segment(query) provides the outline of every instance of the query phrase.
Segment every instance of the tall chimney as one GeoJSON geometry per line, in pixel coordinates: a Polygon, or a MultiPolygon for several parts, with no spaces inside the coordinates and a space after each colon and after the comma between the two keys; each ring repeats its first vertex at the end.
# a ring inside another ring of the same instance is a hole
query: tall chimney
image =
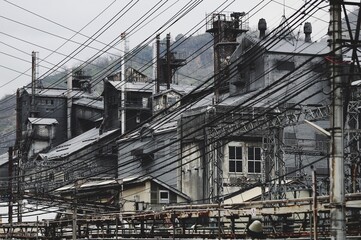
{"type": "Polygon", "coordinates": [[[34,50],[32,53],[32,80],[31,85],[32,89],[31,106],[31,110],[30,115],[31,117],[35,117],[35,97],[36,79],[36,53],[34,50]]]}
{"type": "Polygon", "coordinates": [[[126,47],[126,37],[127,37],[125,32],[124,31],[121,35],[121,40],[122,45],[121,49],[123,52],[121,58],[121,110],[121,134],[124,134],[126,130],[126,113],[125,108],[126,102],[125,104],[126,98],[125,100],[126,96],[125,92],[126,90],[125,86],[126,84],[125,65],[126,47]]]}
{"type": "Polygon", "coordinates": [[[267,28],[267,24],[265,19],[264,18],[260,18],[262,19],[259,19],[258,25],[258,29],[260,32],[259,38],[262,39],[265,37],[265,32],[267,28]]]}
{"type": "Polygon", "coordinates": [[[310,22],[306,22],[304,25],[305,41],[306,42],[311,42],[311,40],[312,26],[310,22]]]}
{"type": "Polygon", "coordinates": [[[166,37],[166,51],[167,67],[167,89],[170,89],[170,85],[172,80],[171,65],[171,60],[170,43],[170,34],[167,34],[166,37]]]}
{"type": "Polygon", "coordinates": [[[156,54],[157,68],[156,85],[156,93],[159,93],[160,89],[161,68],[160,65],[160,36],[159,33],[156,37],[156,54]]]}
{"type": "Polygon", "coordinates": [[[67,136],[68,140],[71,139],[72,136],[71,131],[71,118],[72,100],[72,87],[73,89],[72,80],[73,82],[72,70],[70,69],[67,73],[67,136]]]}

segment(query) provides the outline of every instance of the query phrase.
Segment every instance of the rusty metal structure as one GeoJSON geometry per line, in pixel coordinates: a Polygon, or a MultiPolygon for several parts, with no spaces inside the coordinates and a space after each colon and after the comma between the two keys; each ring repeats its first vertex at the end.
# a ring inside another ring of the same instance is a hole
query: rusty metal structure
{"type": "MultiPolygon", "coordinates": [[[[282,222],[276,221],[263,227],[262,238],[270,238],[274,239],[283,238],[297,239],[310,237],[316,231],[319,237],[329,239],[331,228],[328,216],[330,211],[329,202],[329,196],[318,196],[317,201],[318,226],[315,230],[305,219],[308,214],[314,214],[313,197],[290,200],[283,199],[277,200],[258,201],[235,204],[211,204],[170,206],[159,212],[147,211],[98,214],[78,214],[74,223],[74,215],[70,214],[61,219],[42,222],[3,224],[0,233],[0,238],[35,239],[69,239],[96,238],[100,239],[143,238],[207,238],[211,239],[228,238],[243,238],[251,236],[248,227],[253,221],[265,217],[271,217],[287,215],[294,215],[294,219],[285,228],[282,222]],[[278,207],[275,205],[283,205],[278,207]]],[[[359,193],[345,195],[345,205],[347,209],[352,209],[359,204],[361,197],[359,193]]],[[[357,236],[361,234],[357,221],[347,221],[347,236],[357,236]]]]}

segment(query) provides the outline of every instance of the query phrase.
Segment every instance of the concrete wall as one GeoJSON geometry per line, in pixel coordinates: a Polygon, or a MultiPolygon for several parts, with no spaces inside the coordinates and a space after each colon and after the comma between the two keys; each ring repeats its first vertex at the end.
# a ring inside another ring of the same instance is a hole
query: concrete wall
{"type": "MultiPolygon", "coordinates": [[[[176,92],[172,91],[166,93],[158,95],[159,96],[154,97],[153,111],[156,113],[170,106],[181,99],[181,95],[176,92]],[[174,100],[174,102],[170,101],[170,99],[174,100]]],[[[180,106],[180,102],[177,103],[177,104],[173,106],[170,110],[172,110],[180,106]]]]}
{"type": "Polygon", "coordinates": [[[177,139],[176,130],[174,130],[155,135],[151,138],[149,137],[142,139],[142,141],[134,139],[130,139],[126,141],[121,141],[117,143],[118,147],[118,162],[119,166],[118,172],[119,178],[124,178],[136,176],[145,176],[149,175],[155,177],[171,186],[176,187],[177,183],[177,174],[178,144],[177,142],[169,146],[165,146],[177,139]],[[144,155],[142,156],[136,154],[134,150],[138,150],[143,151],[144,155]]]}
{"type": "Polygon", "coordinates": [[[181,162],[182,164],[180,176],[181,180],[181,190],[186,194],[192,198],[192,200],[199,200],[203,201],[207,194],[207,186],[208,182],[207,175],[207,165],[204,164],[204,156],[202,156],[203,149],[203,144],[199,142],[192,142],[190,143],[183,143],[182,152],[182,156],[181,162]]]}
{"type": "MultiPolygon", "coordinates": [[[[58,123],[56,127],[57,129],[55,137],[53,141],[54,146],[58,145],[63,142],[67,140],[67,122],[66,115],[67,117],[67,112],[66,98],[56,97],[42,97],[36,96],[35,100],[36,108],[37,114],[36,112],[36,117],[41,118],[53,118],[57,120],[59,124],[58,123]]],[[[27,118],[30,117],[30,110],[31,96],[27,92],[23,92],[20,101],[22,105],[20,115],[20,120],[22,127],[22,131],[25,131],[27,126],[26,125],[27,118]]]]}
{"type": "Polygon", "coordinates": [[[120,104],[120,92],[116,89],[109,83],[108,82],[104,82],[104,111],[103,130],[106,131],[114,129],[120,128],[120,114],[119,110],[120,104]]]}
{"type": "Polygon", "coordinates": [[[96,120],[100,119],[103,115],[103,110],[93,108],[85,106],[79,105],[73,105],[72,128],[72,136],[74,137],[79,135],[93,128],[97,126],[96,120]]]}

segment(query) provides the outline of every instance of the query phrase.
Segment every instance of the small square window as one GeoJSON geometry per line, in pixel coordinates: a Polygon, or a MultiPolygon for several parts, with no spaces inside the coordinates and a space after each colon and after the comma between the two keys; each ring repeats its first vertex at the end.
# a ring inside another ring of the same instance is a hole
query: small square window
{"type": "Polygon", "coordinates": [[[169,191],[164,190],[160,190],[159,193],[159,203],[164,203],[168,204],[169,202],[169,191]]]}

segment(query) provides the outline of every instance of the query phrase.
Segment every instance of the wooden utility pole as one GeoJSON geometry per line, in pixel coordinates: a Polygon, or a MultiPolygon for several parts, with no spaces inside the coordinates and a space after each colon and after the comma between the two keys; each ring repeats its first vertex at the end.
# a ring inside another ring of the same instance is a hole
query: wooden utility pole
{"type": "Polygon", "coordinates": [[[331,239],[341,240],[346,239],[345,208],[344,176],[344,158],[343,129],[343,110],[342,87],[342,47],[341,42],[342,38],[341,31],[341,6],[342,0],[330,0],[330,24],[331,46],[331,53],[333,53],[333,60],[331,66],[332,77],[331,78],[331,110],[330,119],[331,133],[330,166],[330,201],[331,239]]]}

